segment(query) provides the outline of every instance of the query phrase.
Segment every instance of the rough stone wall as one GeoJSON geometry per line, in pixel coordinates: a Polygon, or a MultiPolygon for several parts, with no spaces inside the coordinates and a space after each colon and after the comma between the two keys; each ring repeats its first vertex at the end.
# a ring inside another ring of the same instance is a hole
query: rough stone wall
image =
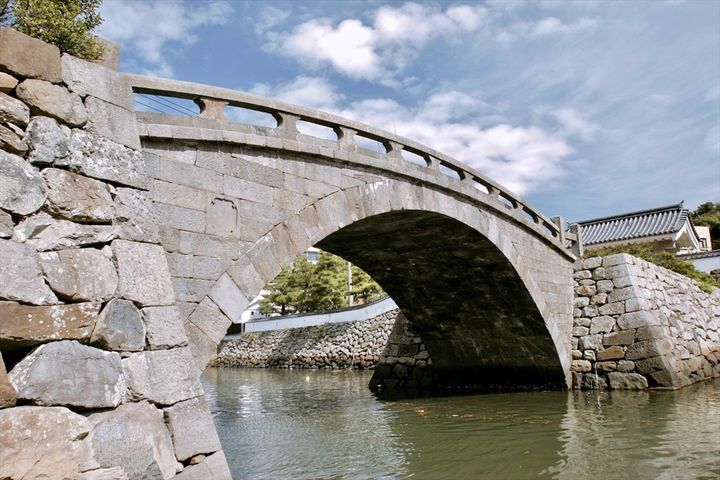
{"type": "Polygon", "coordinates": [[[650,387],[663,387],[676,388],[720,376],[720,289],[710,294],[702,291],[695,282],[686,277],[627,254],[618,254],[604,257],[592,257],[577,261],[575,265],[575,292],[572,363],[574,388],[644,389],[650,387]]]}
{"type": "Polygon", "coordinates": [[[0,443],[0,478],[138,479],[143,478],[231,478],[224,458],[175,303],[170,276],[147,192],[150,184],[138,137],[131,90],[120,75],[101,66],[60,54],[59,49],[11,30],[0,30],[0,443]]]}
{"type": "Polygon", "coordinates": [[[385,349],[398,313],[396,309],[368,319],[342,323],[329,323],[324,325],[272,331],[240,334],[240,338],[225,341],[221,344],[219,354],[209,365],[214,366],[245,367],[265,368],[269,367],[288,368],[367,369],[374,368],[385,349]]]}

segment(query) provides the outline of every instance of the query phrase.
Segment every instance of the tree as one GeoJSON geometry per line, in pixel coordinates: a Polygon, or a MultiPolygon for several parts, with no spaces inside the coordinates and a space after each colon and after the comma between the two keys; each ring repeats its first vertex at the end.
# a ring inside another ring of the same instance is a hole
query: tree
{"type": "Polygon", "coordinates": [[[89,60],[97,60],[102,56],[104,47],[92,33],[102,22],[102,18],[97,11],[103,0],[0,0],[0,26],[13,28],[28,35],[56,46],[63,52],[89,60]]]}
{"type": "Polygon", "coordinates": [[[382,298],[385,294],[381,287],[364,271],[353,264],[352,269],[352,288],[350,293],[354,296],[356,301],[361,299],[361,303],[368,303],[382,298]]]}
{"type": "Polygon", "coordinates": [[[720,203],[706,202],[698,206],[698,208],[690,214],[694,223],[695,224],[709,227],[712,241],[712,249],[720,249],[720,203]]]}

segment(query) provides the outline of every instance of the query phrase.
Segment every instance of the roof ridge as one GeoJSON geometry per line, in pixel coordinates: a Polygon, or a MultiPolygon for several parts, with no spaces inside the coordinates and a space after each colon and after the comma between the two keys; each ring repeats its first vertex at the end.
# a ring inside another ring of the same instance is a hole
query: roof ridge
{"type": "Polygon", "coordinates": [[[666,206],[632,212],[616,215],[609,216],[586,220],[582,220],[574,223],[583,225],[583,226],[591,224],[605,222],[615,220],[621,220],[627,218],[634,217],[667,211],[681,210],[679,211],[687,210],[683,208],[684,200],[679,203],[666,206]]]}

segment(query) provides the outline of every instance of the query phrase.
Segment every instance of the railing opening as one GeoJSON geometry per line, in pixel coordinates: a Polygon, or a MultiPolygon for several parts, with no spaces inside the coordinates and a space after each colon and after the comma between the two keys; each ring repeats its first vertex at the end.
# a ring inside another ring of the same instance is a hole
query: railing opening
{"type": "Polygon", "coordinates": [[[170,115],[191,116],[197,116],[200,111],[198,106],[192,101],[187,99],[142,93],[134,93],[135,110],[141,112],[148,112],[161,113],[170,115]]]}
{"type": "Polygon", "coordinates": [[[277,127],[277,121],[272,115],[268,113],[235,106],[225,106],[223,109],[223,113],[226,119],[232,122],[269,128],[273,128],[277,127]]]}
{"type": "Polygon", "coordinates": [[[428,167],[429,163],[426,158],[414,152],[403,149],[401,152],[403,160],[409,163],[422,167],[428,167]]]}
{"type": "Polygon", "coordinates": [[[379,154],[383,154],[387,153],[385,146],[380,142],[376,140],[366,137],[359,133],[355,135],[355,143],[358,147],[366,150],[373,153],[379,154]]]}
{"type": "Polygon", "coordinates": [[[445,175],[456,180],[460,180],[464,177],[460,170],[453,166],[447,163],[441,162],[439,166],[439,171],[445,175]]]}
{"type": "Polygon", "coordinates": [[[486,184],[478,180],[477,178],[473,177],[471,183],[472,186],[483,193],[488,195],[490,194],[490,190],[486,184]]]}
{"type": "Polygon", "coordinates": [[[335,132],[332,128],[314,123],[308,122],[300,119],[297,123],[297,128],[300,133],[306,135],[312,136],[318,138],[334,141],[338,140],[337,134],[335,132]]]}
{"type": "Polygon", "coordinates": [[[524,206],[522,209],[522,213],[525,217],[527,219],[531,222],[536,223],[538,223],[539,219],[536,214],[532,213],[534,212],[528,211],[524,206]]]}
{"type": "Polygon", "coordinates": [[[517,202],[514,200],[508,197],[504,194],[501,191],[498,196],[499,200],[509,209],[513,209],[517,208],[517,202]]]}

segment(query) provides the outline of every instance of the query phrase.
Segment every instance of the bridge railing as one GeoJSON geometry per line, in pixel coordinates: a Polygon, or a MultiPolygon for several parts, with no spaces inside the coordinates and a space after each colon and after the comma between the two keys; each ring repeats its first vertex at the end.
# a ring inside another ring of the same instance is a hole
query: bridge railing
{"type": "Polygon", "coordinates": [[[303,135],[298,126],[299,121],[331,129],[336,136],[332,140],[340,150],[359,152],[373,157],[402,162],[454,178],[463,185],[473,186],[478,195],[487,195],[504,209],[506,214],[534,227],[534,229],[563,249],[577,250],[578,237],[571,232],[566,232],[562,221],[559,217],[548,219],[521,198],[474,169],[440,152],[414,141],[368,125],[328,113],[238,91],[188,82],[127,74],[126,77],[135,93],[190,100],[200,108],[197,117],[226,122],[225,107],[235,107],[271,115],[276,124],[272,128],[272,136],[295,140],[303,135]],[[384,151],[374,152],[363,145],[368,140],[376,142],[384,151]]]}

